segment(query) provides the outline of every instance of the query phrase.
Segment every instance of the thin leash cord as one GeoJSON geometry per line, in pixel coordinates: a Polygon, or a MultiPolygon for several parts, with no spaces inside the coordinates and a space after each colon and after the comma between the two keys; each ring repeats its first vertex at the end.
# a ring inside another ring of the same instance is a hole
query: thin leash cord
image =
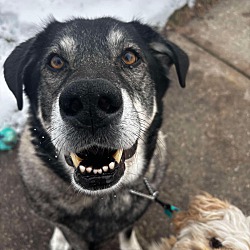
{"type": "Polygon", "coordinates": [[[168,203],[164,202],[158,198],[159,192],[152,189],[152,187],[149,182],[145,177],[144,179],[144,183],[150,194],[145,194],[141,192],[134,190],[131,189],[130,192],[131,194],[139,196],[139,197],[148,199],[153,201],[159,204],[164,209],[164,213],[170,218],[172,218],[174,213],[180,211],[180,209],[175,206],[172,205],[168,203]]]}

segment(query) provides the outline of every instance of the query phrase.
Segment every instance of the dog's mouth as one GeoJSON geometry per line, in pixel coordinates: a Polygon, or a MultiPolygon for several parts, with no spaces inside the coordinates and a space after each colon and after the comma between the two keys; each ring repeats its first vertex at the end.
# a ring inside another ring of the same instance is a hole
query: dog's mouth
{"type": "Polygon", "coordinates": [[[68,155],[65,155],[65,159],[67,164],[75,168],[74,175],[74,181],[84,189],[95,191],[95,190],[99,190],[106,189],[118,183],[121,178],[124,174],[126,166],[125,161],[130,158],[135,154],[137,147],[137,142],[129,149],[110,149],[99,147],[92,147],[88,149],[78,152],[72,152],[68,155]]]}

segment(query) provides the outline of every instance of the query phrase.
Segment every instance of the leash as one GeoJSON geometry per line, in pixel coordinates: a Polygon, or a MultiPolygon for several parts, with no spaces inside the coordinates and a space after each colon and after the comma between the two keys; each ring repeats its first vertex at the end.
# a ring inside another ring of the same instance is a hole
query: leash
{"type": "Polygon", "coordinates": [[[149,193],[150,194],[145,194],[141,192],[132,189],[131,188],[130,193],[138,196],[144,198],[151,200],[159,204],[163,207],[164,211],[165,214],[170,218],[172,218],[174,213],[180,211],[180,209],[168,203],[163,202],[163,201],[158,198],[159,193],[158,191],[154,191],[152,187],[148,181],[147,178],[144,178],[143,180],[146,187],[149,193]]]}

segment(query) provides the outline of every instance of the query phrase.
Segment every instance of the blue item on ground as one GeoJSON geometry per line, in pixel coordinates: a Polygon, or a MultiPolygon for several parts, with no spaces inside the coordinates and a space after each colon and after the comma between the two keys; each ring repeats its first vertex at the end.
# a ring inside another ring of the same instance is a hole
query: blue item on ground
{"type": "Polygon", "coordinates": [[[14,147],[17,142],[17,134],[15,130],[9,127],[6,127],[0,131],[0,151],[3,151],[10,150],[14,147]]]}

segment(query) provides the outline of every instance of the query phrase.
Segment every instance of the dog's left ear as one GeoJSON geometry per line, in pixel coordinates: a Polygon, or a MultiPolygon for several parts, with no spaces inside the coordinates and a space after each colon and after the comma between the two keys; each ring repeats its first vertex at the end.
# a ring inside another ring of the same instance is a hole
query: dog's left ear
{"type": "Polygon", "coordinates": [[[164,39],[160,34],[155,31],[150,27],[146,25],[144,25],[137,21],[132,22],[134,27],[135,27],[137,31],[152,50],[156,58],[160,61],[162,66],[168,71],[169,67],[174,63],[176,70],[177,74],[180,85],[184,88],[186,84],[185,82],[189,66],[189,59],[187,55],[183,50],[173,43],[169,41],[164,39]]]}
{"type": "Polygon", "coordinates": [[[31,56],[29,56],[31,46],[32,46],[34,39],[33,37],[25,42],[21,43],[20,45],[15,48],[6,60],[4,64],[4,74],[7,85],[14,95],[17,101],[17,105],[19,110],[21,110],[23,106],[23,86],[25,85],[24,80],[24,75],[25,71],[30,63],[31,63],[31,56]]]}
{"type": "Polygon", "coordinates": [[[163,40],[160,42],[154,42],[150,43],[150,47],[155,51],[156,56],[161,62],[163,67],[170,67],[173,63],[175,66],[178,78],[180,84],[183,89],[186,85],[185,80],[186,82],[186,76],[188,71],[189,65],[189,59],[186,53],[176,45],[173,43],[169,41],[161,39],[163,40]]]}

